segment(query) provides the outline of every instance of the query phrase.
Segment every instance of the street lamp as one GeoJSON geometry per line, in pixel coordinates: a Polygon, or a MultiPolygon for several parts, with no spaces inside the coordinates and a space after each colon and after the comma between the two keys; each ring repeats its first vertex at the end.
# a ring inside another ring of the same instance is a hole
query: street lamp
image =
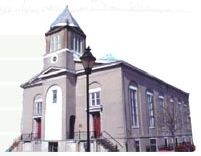
{"type": "Polygon", "coordinates": [[[92,68],[94,65],[96,59],[92,54],[90,51],[91,51],[90,47],[88,46],[85,50],[85,51],[81,57],[80,58],[81,62],[82,61],[83,66],[85,70],[86,78],[86,89],[87,97],[86,95],[87,105],[87,147],[86,151],[89,152],[90,152],[90,138],[89,123],[89,74],[91,74],[92,70],[92,68]]]}

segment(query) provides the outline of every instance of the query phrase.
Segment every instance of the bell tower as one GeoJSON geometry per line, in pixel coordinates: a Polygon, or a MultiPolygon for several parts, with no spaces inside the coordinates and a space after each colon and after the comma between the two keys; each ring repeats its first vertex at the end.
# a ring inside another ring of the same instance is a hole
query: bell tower
{"type": "Polygon", "coordinates": [[[44,69],[51,67],[66,68],[64,69],[74,70],[74,58],[79,58],[83,53],[86,46],[86,36],[76,21],[71,14],[67,6],[66,7],[62,12],[51,25],[49,31],[45,34],[46,42],[46,51],[43,57],[44,63],[44,69]]]}

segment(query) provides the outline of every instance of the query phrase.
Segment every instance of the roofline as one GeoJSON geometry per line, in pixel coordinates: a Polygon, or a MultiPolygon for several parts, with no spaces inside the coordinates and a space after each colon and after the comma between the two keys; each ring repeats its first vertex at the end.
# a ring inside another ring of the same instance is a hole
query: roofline
{"type": "Polygon", "coordinates": [[[136,71],[152,79],[164,84],[164,85],[168,85],[168,86],[173,88],[179,91],[180,91],[185,94],[189,95],[189,93],[182,90],[164,81],[152,75],[147,72],[140,69],[128,63],[129,62],[122,61],[122,65],[127,66],[125,67],[131,68],[131,69],[136,71]]]}
{"type": "MultiPolygon", "coordinates": [[[[165,85],[167,85],[167,86],[177,90],[189,96],[189,93],[186,92],[174,86],[169,84],[162,80],[140,69],[130,64],[129,63],[122,60],[119,60],[114,62],[108,63],[104,63],[103,62],[101,66],[100,64],[102,63],[99,62],[96,63],[99,64],[99,66],[93,67],[92,72],[97,72],[103,70],[107,70],[113,68],[119,67],[123,67],[123,66],[135,71],[149,78],[165,85]]],[[[41,79],[46,79],[46,78],[58,75],[65,73],[69,73],[74,74],[77,76],[83,75],[85,74],[85,70],[84,69],[75,71],[71,71],[64,69],[60,69],[60,71],[54,72],[53,73],[42,76],[40,76],[42,73],[51,68],[51,67],[45,70],[44,70],[32,78],[27,82],[20,85],[23,88],[25,88],[27,84],[29,87],[29,81],[30,81],[36,77],[39,77],[41,79]]],[[[76,59],[75,62],[82,62],[78,59],[76,59]]],[[[36,83],[38,83],[37,81],[36,83]]]]}
{"type": "MultiPolygon", "coordinates": [[[[121,62],[117,61],[118,62],[114,62],[105,64],[95,67],[92,68],[92,72],[96,72],[100,70],[106,69],[110,69],[117,66],[121,65],[121,62]]],[[[81,70],[76,71],[77,76],[78,75],[82,75],[85,74],[85,70],[83,69],[81,70]]]]}
{"type": "Polygon", "coordinates": [[[86,35],[82,29],[77,27],[74,27],[66,25],[64,26],[59,26],[51,28],[45,33],[45,36],[52,35],[50,34],[56,33],[66,28],[68,29],[72,29],[70,30],[75,31],[85,38],[86,38],[86,35]]]}
{"type": "MultiPolygon", "coordinates": [[[[166,82],[152,75],[147,72],[140,69],[130,64],[129,63],[122,60],[118,60],[118,61],[110,63],[104,64],[100,66],[94,67],[92,70],[92,72],[97,72],[101,70],[105,70],[120,66],[123,66],[131,69],[132,70],[133,70],[148,77],[149,78],[165,85],[167,85],[172,88],[177,90],[185,94],[189,95],[190,94],[186,92],[166,82]]],[[[75,73],[78,75],[86,74],[85,73],[84,68],[83,70],[80,70],[75,73]]]]}

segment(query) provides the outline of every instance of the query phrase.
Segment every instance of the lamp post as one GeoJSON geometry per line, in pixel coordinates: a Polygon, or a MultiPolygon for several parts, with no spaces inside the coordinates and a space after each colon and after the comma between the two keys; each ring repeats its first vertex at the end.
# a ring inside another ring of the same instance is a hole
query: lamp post
{"type": "Polygon", "coordinates": [[[94,65],[96,59],[92,54],[90,51],[91,51],[90,47],[88,46],[85,50],[85,51],[81,57],[80,58],[81,62],[82,61],[83,66],[85,70],[86,78],[86,89],[87,97],[86,95],[87,109],[87,147],[86,151],[89,152],[90,152],[90,135],[89,126],[90,128],[89,123],[89,74],[91,74],[92,70],[92,68],[94,65]]]}

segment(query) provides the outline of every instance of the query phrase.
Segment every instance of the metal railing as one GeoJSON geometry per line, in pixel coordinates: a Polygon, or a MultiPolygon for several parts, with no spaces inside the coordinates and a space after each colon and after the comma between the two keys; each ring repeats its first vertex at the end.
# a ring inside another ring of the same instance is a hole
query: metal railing
{"type": "MultiPolygon", "coordinates": [[[[87,131],[76,131],[78,132],[74,132],[74,136],[73,137],[69,137],[69,139],[80,140],[85,141],[83,140],[87,140],[87,131]]],[[[95,132],[95,131],[90,131],[90,138],[92,139],[96,138],[94,137],[95,135],[94,136],[95,132]]]]}
{"type": "Polygon", "coordinates": [[[110,134],[106,131],[104,130],[102,134],[103,138],[105,138],[111,140],[112,140],[112,142],[117,144],[121,147],[123,148],[124,146],[118,141],[110,134]],[[106,133],[106,137],[105,135],[106,133]]]}
{"type": "Polygon", "coordinates": [[[24,133],[26,134],[21,134],[21,140],[25,142],[30,142],[36,140],[41,140],[41,135],[37,133],[24,133]]]}

